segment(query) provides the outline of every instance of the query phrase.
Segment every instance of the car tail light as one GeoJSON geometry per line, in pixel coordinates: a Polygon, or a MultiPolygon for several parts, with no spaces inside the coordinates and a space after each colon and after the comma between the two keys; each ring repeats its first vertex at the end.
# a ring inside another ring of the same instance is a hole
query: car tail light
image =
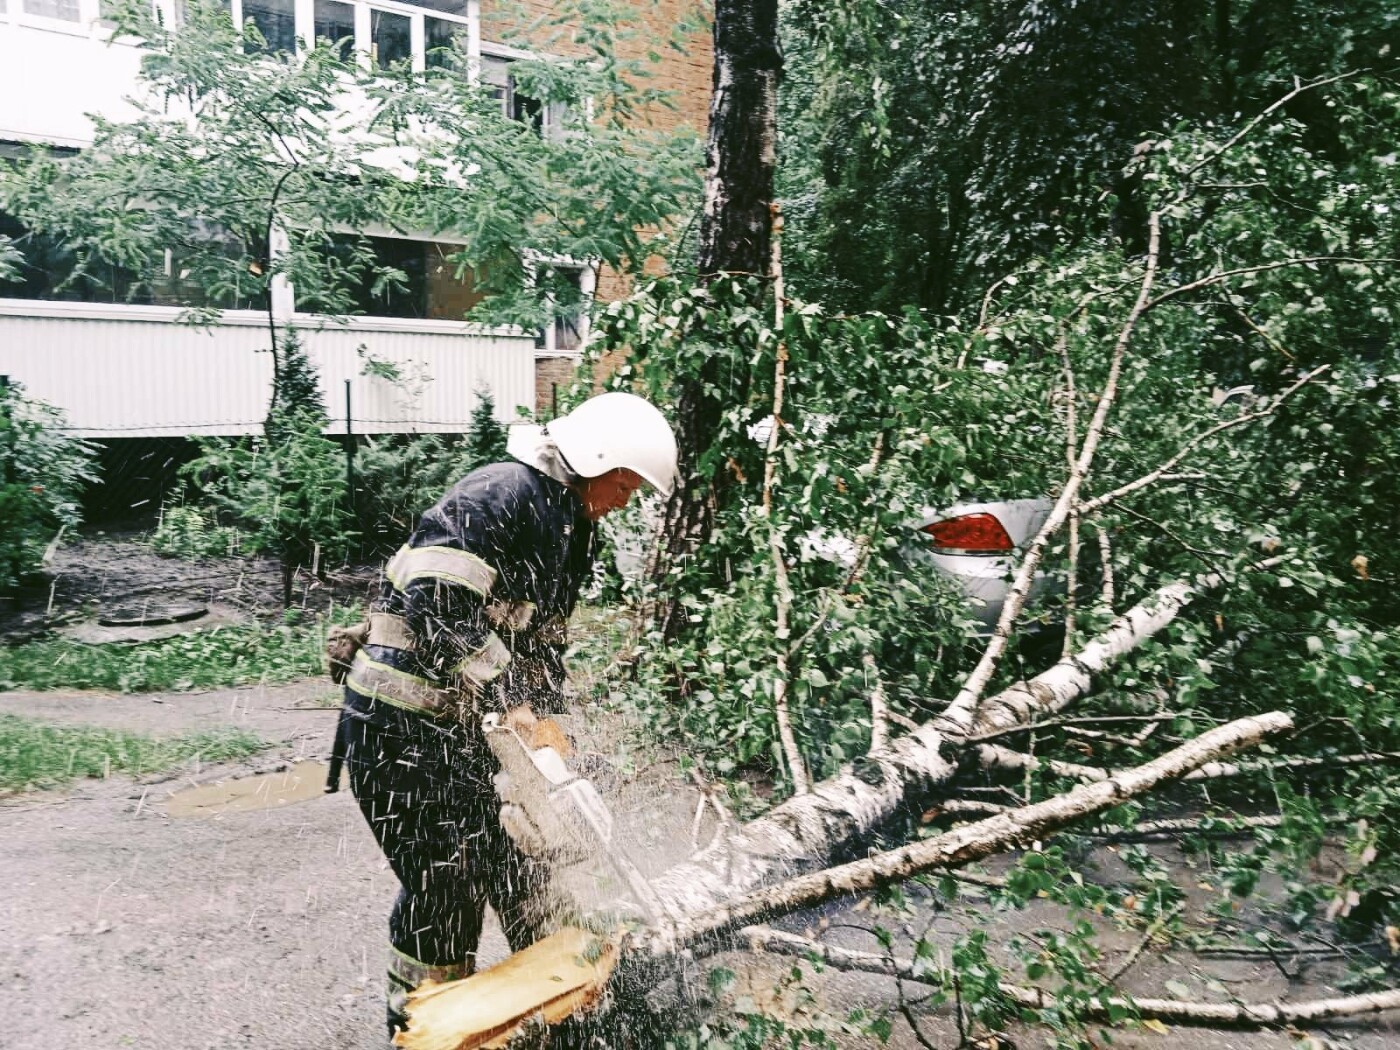
{"type": "Polygon", "coordinates": [[[929,535],[937,547],[971,553],[1005,553],[1014,550],[1014,544],[1005,529],[997,518],[988,513],[975,513],[933,523],[923,527],[921,531],[929,535]]]}

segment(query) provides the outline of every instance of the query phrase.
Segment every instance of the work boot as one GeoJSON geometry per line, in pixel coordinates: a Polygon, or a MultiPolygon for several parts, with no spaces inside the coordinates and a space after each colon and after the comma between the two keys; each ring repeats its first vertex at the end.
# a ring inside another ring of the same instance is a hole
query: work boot
{"type": "Polygon", "coordinates": [[[460,979],[469,975],[473,969],[468,963],[440,964],[427,964],[412,958],[391,946],[390,957],[387,972],[386,1021],[391,1047],[395,1033],[407,1029],[408,1021],[406,1006],[409,994],[426,980],[443,983],[460,979]]]}

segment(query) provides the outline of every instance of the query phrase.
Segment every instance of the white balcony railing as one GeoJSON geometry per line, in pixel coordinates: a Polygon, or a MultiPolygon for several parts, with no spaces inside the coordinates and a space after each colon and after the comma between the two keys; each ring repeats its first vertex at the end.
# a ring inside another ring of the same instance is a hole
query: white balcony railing
{"type": "MultiPolygon", "coordinates": [[[[179,308],[0,299],[0,374],[25,385],[28,394],[62,408],[77,435],[94,438],[251,434],[259,432],[270,396],[272,368],[265,313],[227,310],[219,326],[201,330],[179,322],[179,308]]],[[[517,409],[535,407],[534,337],[528,334],[447,321],[356,318],[342,323],[300,314],[293,322],[318,373],[332,423],[327,433],[344,433],[348,380],[351,423],[354,433],[465,432],[480,389],[491,392],[501,422],[517,419],[517,409]],[[397,369],[400,379],[395,382],[365,369],[368,358],[397,369]]]]}

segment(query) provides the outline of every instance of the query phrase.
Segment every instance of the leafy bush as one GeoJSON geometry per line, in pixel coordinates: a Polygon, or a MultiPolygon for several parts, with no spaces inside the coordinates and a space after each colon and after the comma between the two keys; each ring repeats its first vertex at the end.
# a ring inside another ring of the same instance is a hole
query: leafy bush
{"type": "Polygon", "coordinates": [[[262,437],[228,440],[201,440],[199,457],[180,469],[223,519],[238,529],[244,538],[243,549],[249,554],[270,553],[283,560],[284,573],[304,566],[333,564],[345,560],[354,540],[353,520],[347,501],[343,458],[337,445],[323,436],[321,422],[311,418],[285,422],[279,440],[262,437]]]}
{"type": "Polygon", "coordinates": [[[0,523],[0,591],[12,589],[26,576],[39,570],[44,550],[60,529],[80,523],[79,498],[83,486],[96,480],[92,468],[95,450],[91,445],[66,433],[64,416],[53,407],[25,396],[21,385],[15,384],[0,389],[0,523]]]}
{"type": "Polygon", "coordinates": [[[161,554],[190,558],[233,555],[239,550],[241,537],[237,528],[218,525],[210,519],[210,515],[195,506],[171,506],[162,507],[160,519],[150,541],[153,548],[161,554]]]}

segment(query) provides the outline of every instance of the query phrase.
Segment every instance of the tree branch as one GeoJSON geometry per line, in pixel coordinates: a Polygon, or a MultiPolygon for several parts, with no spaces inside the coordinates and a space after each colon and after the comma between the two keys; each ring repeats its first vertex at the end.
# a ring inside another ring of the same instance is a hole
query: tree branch
{"type": "MultiPolygon", "coordinates": [[[[1357,995],[1292,1003],[1197,1003],[1163,999],[1116,997],[1092,999],[1082,1005],[1089,1016],[1108,1020],[1111,1010],[1142,1018],[1155,1018],[1169,1023],[1258,1027],[1317,1024],[1323,1021],[1400,1009],[1400,988],[1357,995]]],[[[952,972],[915,959],[844,949],[766,927],[746,927],[741,934],[751,950],[817,960],[836,969],[857,971],[921,982],[942,988],[951,988],[952,972]]],[[[1047,1009],[1059,1006],[1054,992],[1002,982],[998,990],[1023,1008],[1047,1009]]]]}
{"type": "Polygon", "coordinates": [[[889,732],[889,711],[880,670],[872,654],[867,652],[863,655],[862,662],[869,680],[873,680],[870,693],[871,723],[871,737],[870,750],[874,751],[884,748],[888,742],[889,732]]]}
{"type": "Polygon", "coordinates": [[[1357,75],[1359,71],[1349,71],[1344,73],[1314,81],[1306,84],[1296,84],[1294,89],[1271,104],[1253,118],[1239,131],[1214,151],[1188,169],[1184,176],[1184,180],[1189,180],[1211,164],[1246,137],[1269,116],[1283,107],[1294,98],[1306,91],[1313,90],[1357,75]]]}
{"type": "Polygon", "coordinates": [[[782,534],[774,520],[772,492],[776,475],[777,452],[781,436],[787,348],[782,336],[784,321],[784,295],[781,259],[782,216],[777,204],[771,204],[770,209],[772,227],[770,239],[771,275],[774,285],[774,321],[778,339],[775,356],[774,389],[770,430],[766,449],[762,501],[763,512],[768,525],[771,560],[775,578],[774,594],[777,648],[774,687],[775,713],[780,743],[795,794],[802,795],[810,791],[810,782],[793,727],[788,700],[790,673],[785,643],[788,639],[792,594],[782,542],[782,534]]]}
{"type": "Polygon", "coordinates": [[[1150,311],[1171,298],[1220,283],[1233,277],[1276,270],[1289,267],[1319,263],[1350,263],[1369,266],[1398,263],[1400,259],[1385,257],[1368,258],[1341,256],[1313,256],[1278,261],[1219,272],[1174,288],[1160,294],[1148,303],[1144,312],[1150,311]]]}
{"type": "Polygon", "coordinates": [[[1137,298],[1122,326],[1110,356],[1109,370],[1075,462],[1060,495],[1046,520],[1025,553],[1006,598],[992,637],[977,665],[953,700],[940,717],[956,734],[969,732],[980,701],[1007,648],[1011,631],[1025,604],[1036,571],[1049,541],[1063,525],[1076,504],[1079,491],[1092,464],[1111,408],[1116,398],[1124,357],[1138,321],[1148,307],[1149,297],[1156,278],[1160,247],[1160,215],[1154,212],[1149,218],[1149,242],[1143,276],[1137,298]]]}

